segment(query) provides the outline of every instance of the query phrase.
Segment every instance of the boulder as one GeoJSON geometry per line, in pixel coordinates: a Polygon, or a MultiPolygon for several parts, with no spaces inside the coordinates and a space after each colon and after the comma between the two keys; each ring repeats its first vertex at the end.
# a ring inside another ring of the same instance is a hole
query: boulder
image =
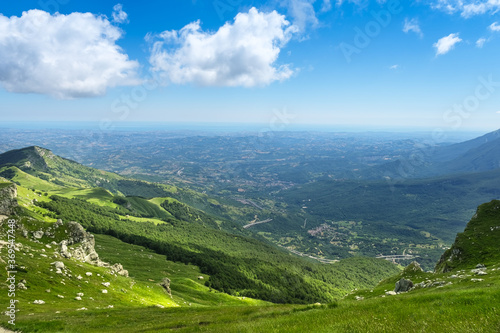
{"type": "Polygon", "coordinates": [[[169,278],[165,277],[160,283],[160,286],[164,288],[169,295],[171,297],[172,297],[170,285],[171,282],[169,278]]]}
{"type": "Polygon", "coordinates": [[[410,291],[413,287],[413,282],[410,280],[406,280],[408,279],[401,278],[397,283],[396,281],[394,292],[398,293],[402,292],[406,292],[410,291]]]}
{"type": "Polygon", "coordinates": [[[128,270],[125,270],[121,264],[117,263],[110,267],[110,273],[114,275],[115,274],[117,274],[121,276],[128,277],[129,275],[128,270]]]}

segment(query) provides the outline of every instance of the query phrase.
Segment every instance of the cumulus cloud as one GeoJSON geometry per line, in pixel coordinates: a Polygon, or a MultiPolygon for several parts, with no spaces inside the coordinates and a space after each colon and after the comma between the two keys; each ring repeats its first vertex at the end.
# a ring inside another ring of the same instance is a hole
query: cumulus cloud
{"type": "Polygon", "coordinates": [[[493,22],[495,23],[492,23],[489,27],[490,30],[495,32],[499,32],[500,30],[500,24],[499,26],[498,22],[493,22]]]}
{"type": "Polygon", "coordinates": [[[105,18],[88,13],[74,13],[67,15],[57,14],[53,15],[39,10],[32,10],[23,13],[21,17],[6,17],[0,14],[0,84],[9,92],[46,94],[63,99],[104,95],[108,87],[140,84],[135,74],[139,63],[130,60],[115,43],[121,36],[121,31],[105,18]]]}
{"type": "Polygon", "coordinates": [[[403,29],[403,32],[407,33],[411,31],[418,35],[421,38],[423,38],[423,32],[422,32],[419,24],[418,19],[414,18],[410,20],[407,18],[405,18],[403,29]]]}
{"type": "Polygon", "coordinates": [[[436,49],[436,56],[445,54],[452,50],[456,44],[462,41],[461,37],[460,39],[458,33],[453,33],[449,35],[440,39],[435,43],[433,45],[436,49]]]}
{"type": "Polygon", "coordinates": [[[120,4],[116,4],[113,8],[112,18],[113,16],[113,22],[118,23],[124,23],[128,22],[128,15],[127,13],[123,11],[123,6],[120,4]]]}
{"type": "Polygon", "coordinates": [[[397,64],[390,66],[389,69],[394,70],[396,70],[400,68],[400,65],[398,64],[397,64]]]}
{"type": "Polygon", "coordinates": [[[276,65],[281,48],[285,46],[297,28],[286,21],[284,16],[274,11],[267,13],[259,12],[256,8],[251,8],[248,13],[239,13],[232,23],[228,22],[215,32],[202,31],[199,21],[188,24],[179,31],[166,31],[155,37],[160,39],[152,43],[150,59],[152,71],[157,73],[169,82],[180,84],[191,83],[204,86],[240,86],[247,87],[268,85],[274,81],[280,81],[290,78],[295,71],[288,65],[276,65]]]}
{"type": "Polygon", "coordinates": [[[459,12],[463,17],[468,18],[473,16],[478,15],[489,13],[497,13],[500,9],[500,0],[430,0],[431,7],[436,9],[443,10],[449,13],[454,13],[459,12]]]}

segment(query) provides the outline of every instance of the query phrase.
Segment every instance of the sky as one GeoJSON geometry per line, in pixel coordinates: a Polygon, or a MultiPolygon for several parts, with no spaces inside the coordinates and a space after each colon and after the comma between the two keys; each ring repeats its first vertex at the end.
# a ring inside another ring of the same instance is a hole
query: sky
{"type": "Polygon", "coordinates": [[[421,128],[436,131],[494,130],[500,128],[500,0],[273,0],[263,1],[229,0],[82,1],[72,0],[24,0],[0,3],[0,123],[38,121],[94,122],[104,129],[128,122],[169,123],[182,122],[211,123],[258,123],[279,131],[295,125],[356,126],[376,129],[397,128],[421,128]]]}

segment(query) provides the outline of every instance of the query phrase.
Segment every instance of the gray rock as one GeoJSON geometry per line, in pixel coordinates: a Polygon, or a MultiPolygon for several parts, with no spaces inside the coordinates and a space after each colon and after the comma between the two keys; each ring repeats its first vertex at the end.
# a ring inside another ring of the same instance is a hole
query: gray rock
{"type": "Polygon", "coordinates": [[[401,292],[406,292],[410,291],[413,287],[413,282],[410,280],[406,280],[408,279],[401,278],[397,283],[396,281],[394,292],[398,293],[401,292]]]}
{"type": "Polygon", "coordinates": [[[171,297],[172,297],[170,285],[171,282],[169,278],[165,277],[160,283],[160,287],[161,285],[166,291],[169,295],[171,297]]]}
{"type": "Polygon", "coordinates": [[[61,270],[65,268],[65,267],[64,263],[60,261],[57,261],[52,263],[55,267],[56,269],[60,269],[61,270]]]}
{"type": "Polygon", "coordinates": [[[39,239],[40,239],[44,236],[44,232],[41,230],[33,232],[33,234],[34,238],[39,239]]]}
{"type": "Polygon", "coordinates": [[[117,263],[110,267],[110,273],[114,275],[115,274],[117,274],[121,276],[128,277],[129,275],[128,270],[125,270],[121,264],[117,263]]]}

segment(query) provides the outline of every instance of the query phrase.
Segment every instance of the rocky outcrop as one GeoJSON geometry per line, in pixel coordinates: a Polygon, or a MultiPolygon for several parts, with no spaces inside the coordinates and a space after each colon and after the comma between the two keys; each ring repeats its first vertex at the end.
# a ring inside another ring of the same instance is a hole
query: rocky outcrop
{"type": "MultiPolygon", "coordinates": [[[[110,274],[128,277],[129,275],[128,271],[124,269],[122,265],[118,263],[111,265],[108,263],[101,261],[98,254],[95,249],[95,236],[88,232],[77,222],[68,222],[66,225],[66,230],[68,234],[68,238],[59,243],[61,256],[68,259],[72,258],[79,261],[86,262],[93,265],[101,267],[109,267],[110,274]]],[[[54,225],[54,229],[64,226],[63,220],[58,220],[54,225]]]]}
{"type": "Polygon", "coordinates": [[[67,222],[68,239],[64,240],[60,242],[60,254],[66,258],[73,258],[77,260],[93,264],[99,266],[104,266],[104,263],[100,261],[99,257],[95,249],[95,241],[94,236],[90,233],[86,232],[84,228],[77,222],[67,222]],[[70,248],[70,245],[79,244],[78,246],[70,248]]]}
{"type": "Polygon", "coordinates": [[[160,287],[161,285],[169,295],[171,297],[172,297],[170,285],[171,282],[169,278],[165,277],[160,283],[160,287]]]}
{"type": "Polygon", "coordinates": [[[411,291],[410,290],[413,288],[413,283],[412,281],[407,279],[401,278],[397,283],[396,281],[394,292],[398,293],[411,291]]]}
{"type": "Polygon", "coordinates": [[[7,181],[0,177],[0,215],[10,215],[14,213],[14,209],[17,205],[17,199],[16,201],[17,193],[17,189],[16,185],[7,181]]]}

